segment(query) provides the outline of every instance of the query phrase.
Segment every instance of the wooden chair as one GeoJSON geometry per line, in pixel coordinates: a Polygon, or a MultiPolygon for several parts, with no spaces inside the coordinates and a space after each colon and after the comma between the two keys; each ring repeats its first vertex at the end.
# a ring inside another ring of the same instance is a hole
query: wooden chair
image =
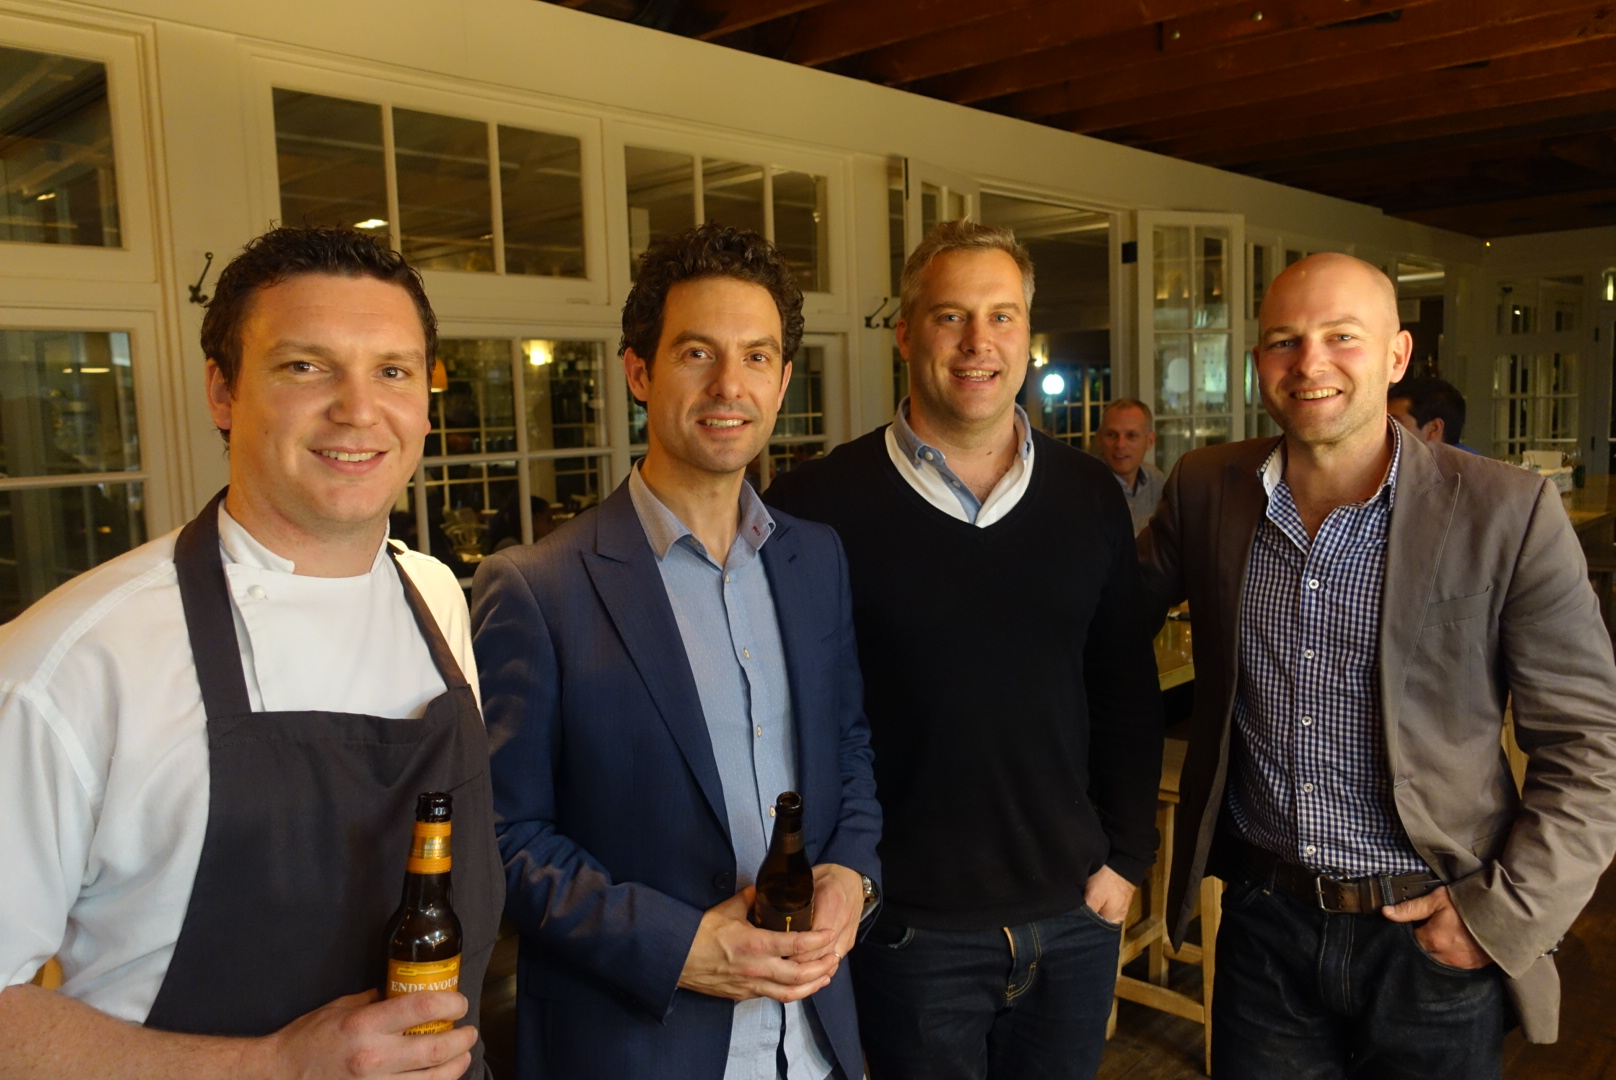
{"type": "MultiPolygon", "coordinates": [[[[1159,794],[1157,824],[1162,844],[1146,884],[1147,899],[1142,903],[1138,895],[1123,933],[1119,957],[1116,997],[1180,1016],[1202,1025],[1206,1072],[1210,1074],[1211,1029],[1210,1024],[1215,967],[1215,943],[1221,915],[1222,882],[1210,876],[1203,879],[1198,900],[1202,945],[1186,942],[1180,949],[1173,949],[1168,939],[1167,884],[1173,855],[1173,840],[1180,776],[1188,743],[1170,738],[1165,742],[1162,779],[1159,794]],[[1169,961],[1196,964],[1202,968],[1202,987],[1199,999],[1168,988],[1169,961]],[[1146,979],[1121,975],[1122,967],[1148,952],[1146,979]]],[[[1114,1001],[1106,1037],[1115,1033],[1117,1010],[1114,1001]]]]}

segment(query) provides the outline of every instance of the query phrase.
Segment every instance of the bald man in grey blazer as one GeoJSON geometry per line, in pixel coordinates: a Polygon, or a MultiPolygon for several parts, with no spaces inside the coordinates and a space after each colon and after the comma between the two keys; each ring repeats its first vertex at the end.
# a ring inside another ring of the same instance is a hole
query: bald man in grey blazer
{"type": "Polygon", "coordinates": [[[1560,989],[1551,954],[1595,888],[1616,847],[1616,667],[1578,542],[1554,487],[1520,469],[1406,436],[1386,416],[1387,387],[1405,372],[1412,343],[1398,325],[1393,286],[1377,268],[1343,255],[1318,255],[1285,270],[1265,298],[1254,359],[1265,406],[1284,436],[1195,450],[1181,458],[1139,546],[1147,589],[1159,605],[1191,601],[1197,681],[1191,742],[1184,770],[1169,901],[1172,938],[1182,941],[1204,872],[1229,882],[1217,948],[1212,1075],[1247,1080],[1305,1077],[1498,1077],[1503,1033],[1513,1013],[1532,1042],[1555,1040],[1560,989]],[[1512,701],[1516,738],[1529,759],[1519,794],[1499,744],[1506,708],[1512,701]]]}

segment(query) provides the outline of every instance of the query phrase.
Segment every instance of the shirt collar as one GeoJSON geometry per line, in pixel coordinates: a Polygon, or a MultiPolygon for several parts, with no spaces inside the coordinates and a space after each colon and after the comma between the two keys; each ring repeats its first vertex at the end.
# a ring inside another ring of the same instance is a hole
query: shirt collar
{"type": "MultiPolygon", "coordinates": [[[[1374,495],[1362,502],[1364,506],[1381,499],[1389,510],[1394,502],[1403,441],[1402,427],[1388,416],[1386,421],[1393,438],[1394,452],[1386,474],[1374,495]]],[[[1285,461],[1285,442],[1283,437],[1257,470],[1266,494],[1271,498],[1278,487],[1283,481],[1285,461]]]]}
{"type": "MultiPolygon", "coordinates": [[[[249,531],[229,514],[221,501],[218,511],[220,543],[226,557],[230,563],[278,573],[295,574],[295,562],[277,554],[257,540],[249,531]]],[[[374,573],[386,556],[388,539],[385,534],[368,573],[374,573]]]]}
{"type": "MultiPolygon", "coordinates": [[[[689,528],[664,504],[657,498],[640,475],[640,463],[636,462],[631,471],[629,482],[630,497],[651,547],[659,562],[665,559],[674,544],[687,536],[691,538],[691,546],[711,558],[689,528]]],[[[740,494],[740,514],[737,538],[747,544],[755,556],[776,527],[776,523],[751,484],[743,481],[740,494]]]]}
{"type": "MultiPolygon", "coordinates": [[[[918,468],[924,461],[940,467],[947,461],[943,451],[923,443],[907,421],[910,411],[910,398],[906,395],[900,403],[893,421],[894,435],[903,457],[918,468]]],[[[1019,442],[1020,457],[1023,462],[1030,460],[1033,448],[1030,420],[1022,407],[1018,404],[1014,406],[1015,420],[1015,429],[1019,442]]]]}

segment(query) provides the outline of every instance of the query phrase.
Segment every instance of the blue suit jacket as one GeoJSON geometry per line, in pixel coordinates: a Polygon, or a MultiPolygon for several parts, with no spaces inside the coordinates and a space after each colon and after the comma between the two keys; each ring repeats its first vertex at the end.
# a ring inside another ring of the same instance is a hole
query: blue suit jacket
{"type": "MultiPolygon", "coordinates": [[[[475,577],[472,619],[485,716],[489,728],[496,828],[508,884],[507,913],[520,935],[517,1061],[523,1078],[647,1077],[719,1080],[725,1072],[733,1003],[676,987],[703,911],[735,894],[735,864],[720,781],[696,687],[659,570],[624,484],[605,501],[534,545],[506,550],[483,561],[475,577]]],[[[877,878],[880,823],[853,628],[846,559],[832,529],[774,512],[777,527],[761,551],[777,610],[791,692],[807,855],[812,863],[838,863],[877,878]]],[[[830,984],[810,999],[845,1076],[863,1075],[849,970],[844,964],[830,984]]]]}

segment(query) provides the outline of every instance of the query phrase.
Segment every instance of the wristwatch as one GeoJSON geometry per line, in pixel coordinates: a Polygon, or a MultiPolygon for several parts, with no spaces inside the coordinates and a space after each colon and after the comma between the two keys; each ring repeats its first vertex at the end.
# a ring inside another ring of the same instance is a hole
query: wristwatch
{"type": "Polygon", "coordinates": [[[868,875],[860,874],[863,892],[863,904],[860,919],[860,924],[869,919],[879,905],[880,897],[880,888],[868,875]]]}

